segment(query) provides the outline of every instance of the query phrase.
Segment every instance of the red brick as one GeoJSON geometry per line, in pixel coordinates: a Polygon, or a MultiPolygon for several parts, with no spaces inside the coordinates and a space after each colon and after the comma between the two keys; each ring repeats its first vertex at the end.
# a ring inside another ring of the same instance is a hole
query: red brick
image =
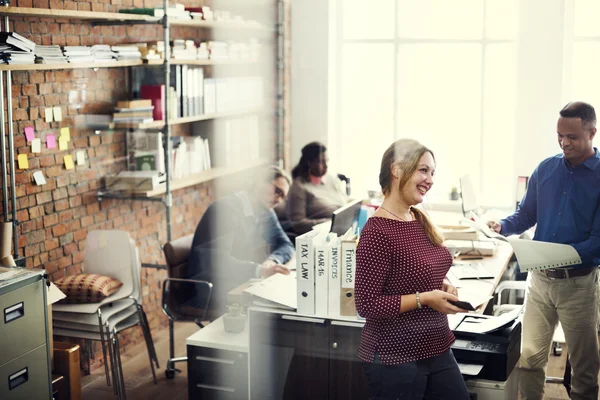
{"type": "Polygon", "coordinates": [[[68,209],[69,207],[68,199],[60,199],[62,200],[55,201],[54,204],[55,211],[63,211],[68,209]]]}
{"type": "Polygon", "coordinates": [[[50,192],[44,192],[37,194],[36,197],[37,204],[43,204],[52,201],[52,196],[50,192]]]}
{"type": "Polygon", "coordinates": [[[53,239],[46,240],[44,243],[44,247],[46,251],[49,251],[58,248],[59,244],[59,240],[55,238],[51,238],[53,239]]]}
{"type": "Polygon", "coordinates": [[[49,214],[51,215],[44,216],[44,227],[49,227],[57,224],[58,222],[58,214],[49,214]]]}
{"type": "Polygon", "coordinates": [[[18,221],[23,222],[29,220],[29,212],[26,208],[25,210],[21,210],[17,212],[17,219],[18,221]]]}
{"type": "Polygon", "coordinates": [[[64,224],[61,224],[57,225],[52,228],[52,232],[55,237],[62,236],[66,234],[67,232],[67,226],[64,224]]]}

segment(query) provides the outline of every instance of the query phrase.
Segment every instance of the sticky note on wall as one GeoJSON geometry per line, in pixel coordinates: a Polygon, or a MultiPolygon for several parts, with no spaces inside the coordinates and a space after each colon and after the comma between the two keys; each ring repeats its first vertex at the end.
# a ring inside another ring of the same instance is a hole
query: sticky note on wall
{"type": "Polygon", "coordinates": [[[65,167],[68,171],[69,170],[74,168],[74,164],[72,156],[70,154],[64,156],[64,161],[65,167]]]}
{"type": "Polygon", "coordinates": [[[85,152],[83,151],[77,151],[76,153],[76,157],[77,165],[81,165],[80,166],[85,164],[85,152]]]}
{"type": "Polygon", "coordinates": [[[31,143],[32,154],[33,153],[41,153],[41,139],[39,138],[35,138],[31,143]]]}
{"type": "Polygon", "coordinates": [[[60,137],[59,138],[59,150],[67,150],[68,148],[68,143],[62,136],[60,137]]]}
{"type": "Polygon", "coordinates": [[[50,107],[46,108],[45,109],[45,122],[49,123],[53,121],[53,109],[50,107]]]}
{"type": "Polygon", "coordinates": [[[33,173],[33,177],[37,185],[41,185],[46,184],[46,181],[44,175],[42,171],[37,171],[33,173]]]}
{"type": "Polygon", "coordinates": [[[62,121],[62,110],[60,106],[57,106],[53,108],[53,112],[54,120],[57,121],[62,121]]]}
{"type": "Polygon", "coordinates": [[[24,132],[26,137],[27,142],[30,142],[34,140],[35,138],[34,128],[30,126],[24,128],[24,132]]]}
{"type": "Polygon", "coordinates": [[[60,128],[60,138],[64,138],[68,143],[70,140],[70,131],[69,127],[62,127],[64,128],[60,128]]]}
{"type": "Polygon", "coordinates": [[[56,148],[57,146],[56,139],[56,135],[48,135],[47,134],[46,139],[47,148],[56,148]]]}
{"type": "Polygon", "coordinates": [[[20,169],[28,169],[29,167],[28,162],[28,158],[27,154],[19,154],[17,157],[19,170],[20,169]]]}

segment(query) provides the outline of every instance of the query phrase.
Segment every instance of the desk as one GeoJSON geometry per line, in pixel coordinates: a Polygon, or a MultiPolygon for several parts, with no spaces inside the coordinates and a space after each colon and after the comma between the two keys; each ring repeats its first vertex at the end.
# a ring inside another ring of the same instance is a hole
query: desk
{"type": "MultiPolygon", "coordinates": [[[[225,333],[221,317],[187,339],[189,398],[264,399],[279,399],[293,392],[292,398],[368,399],[366,378],[357,356],[363,322],[354,317],[337,317],[300,315],[293,311],[251,306],[248,311],[248,327],[239,334],[225,333]]],[[[494,279],[468,282],[470,290],[484,290],[491,295],[500,280],[512,255],[512,249],[508,244],[500,243],[495,255],[482,260],[495,275],[494,279]]],[[[483,305],[477,309],[481,314],[485,308],[483,305]]]]}
{"type": "MultiPolygon", "coordinates": [[[[513,250],[510,244],[501,241],[497,241],[497,246],[495,254],[492,256],[486,256],[481,260],[473,261],[475,262],[482,263],[486,269],[494,275],[494,279],[467,279],[460,280],[460,286],[458,289],[460,298],[461,290],[467,290],[472,292],[485,293],[493,296],[496,287],[502,278],[513,254],[513,250]]],[[[477,308],[477,313],[483,313],[489,302],[486,302],[477,308]]]]}

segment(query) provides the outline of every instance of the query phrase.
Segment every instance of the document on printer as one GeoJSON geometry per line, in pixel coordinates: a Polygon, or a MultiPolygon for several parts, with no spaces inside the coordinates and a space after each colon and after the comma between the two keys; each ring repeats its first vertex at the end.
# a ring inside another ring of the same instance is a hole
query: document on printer
{"type": "Polygon", "coordinates": [[[458,363],[458,366],[460,371],[462,375],[476,376],[480,373],[484,366],[485,365],[477,364],[470,364],[458,363]]]}
{"type": "Polygon", "coordinates": [[[471,220],[465,219],[468,224],[477,229],[490,238],[506,241],[512,246],[522,272],[533,270],[537,270],[558,268],[581,264],[581,259],[575,249],[570,245],[538,241],[520,239],[516,236],[506,237],[491,230],[486,223],[480,220],[475,214],[471,213],[471,220]]]}
{"type": "Polygon", "coordinates": [[[522,307],[519,307],[511,311],[500,315],[487,318],[481,316],[473,317],[467,315],[455,330],[458,332],[471,333],[476,333],[480,334],[492,332],[502,328],[516,319],[522,311],[522,307]]]}

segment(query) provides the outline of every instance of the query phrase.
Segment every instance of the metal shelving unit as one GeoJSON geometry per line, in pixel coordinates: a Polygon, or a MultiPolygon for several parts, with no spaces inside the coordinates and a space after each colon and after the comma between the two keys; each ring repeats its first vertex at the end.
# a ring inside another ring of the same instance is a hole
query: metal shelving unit
{"type": "MultiPolygon", "coordinates": [[[[12,222],[13,228],[14,260],[25,260],[19,256],[18,241],[18,223],[16,208],[15,175],[13,171],[15,164],[12,102],[12,71],[56,70],[63,69],[135,67],[145,65],[163,65],[165,82],[170,82],[170,65],[196,65],[259,64],[253,61],[170,60],[171,26],[205,29],[239,29],[261,35],[277,35],[277,80],[276,103],[277,155],[280,161],[283,157],[283,52],[284,48],[283,37],[283,0],[271,0],[276,2],[278,15],[275,30],[258,24],[241,21],[206,21],[172,20],[166,15],[161,18],[132,14],[0,6],[0,14],[3,18],[4,27],[0,26],[0,31],[9,32],[9,17],[51,18],[71,20],[88,21],[93,25],[116,25],[159,24],[163,27],[164,56],[162,60],[146,62],[136,60],[99,63],[65,64],[0,65],[0,94],[6,92],[6,106],[4,102],[4,96],[0,96],[0,109],[7,108],[7,120],[0,111],[0,145],[3,150],[0,154],[3,201],[3,211],[7,222],[12,222]],[[11,215],[9,220],[8,193],[8,179],[10,179],[11,197],[11,215]],[[9,174],[7,170],[7,163],[11,166],[9,174]],[[4,127],[8,125],[8,135],[4,127]]],[[[171,127],[174,125],[244,114],[264,112],[264,110],[255,110],[173,119],[169,115],[169,96],[165,96],[165,119],[148,124],[136,125],[135,129],[163,129],[163,146],[165,157],[165,173],[167,177],[164,188],[142,194],[128,195],[103,191],[98,192],[98,200],[108,199],[139,200],[164,203],[167,229],[167,241],[171,241],[171,209],[173,204],[172,191],[233,174],[265,164],[266,159],[241,167],[215,168],[179,181],[171,181],[169,177],[171,173],[171,127]]],[[[174,358],[173,325],[170,321],[170,357],[174,358]]],[[[164,266],[146,263],[147,267],[162,268],[164,266]]],[[[168,0],[163,0],[163,8],[168,10],[168,0]]]]}

